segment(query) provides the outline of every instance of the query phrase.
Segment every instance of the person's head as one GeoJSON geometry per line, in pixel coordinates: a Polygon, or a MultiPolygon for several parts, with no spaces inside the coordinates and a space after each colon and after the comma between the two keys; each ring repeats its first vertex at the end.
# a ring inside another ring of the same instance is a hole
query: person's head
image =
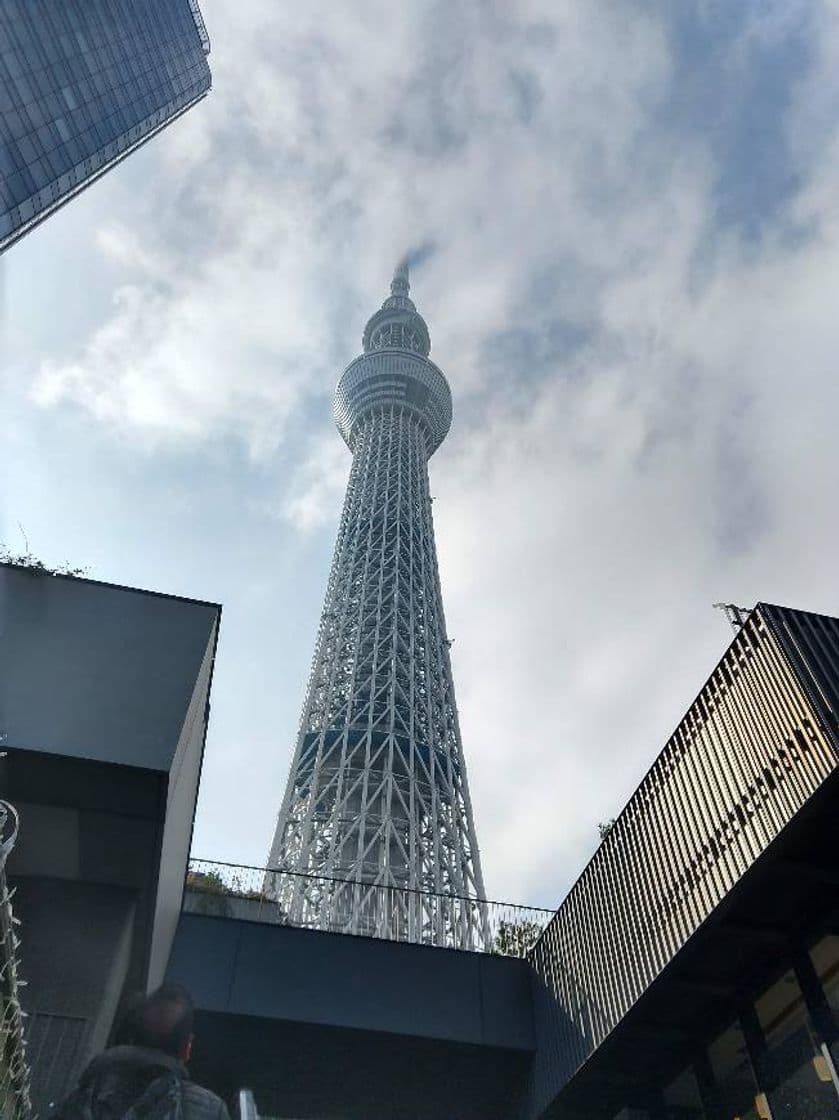
{"type": "Polygon", "coordinates": [[[128,1007],[118,1034],[119,1041],[156,1049],[185,1062],[190,1059],[193,1036],[193,1006],[191,998],[186,989],[176,984],[164,984],[153,993],[133,999],[128,1007]]]}

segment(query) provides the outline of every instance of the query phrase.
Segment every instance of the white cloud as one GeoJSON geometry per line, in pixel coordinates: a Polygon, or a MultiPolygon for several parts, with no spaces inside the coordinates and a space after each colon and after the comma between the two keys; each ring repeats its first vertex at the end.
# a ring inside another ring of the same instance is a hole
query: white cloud
{"type": "Polygon", "coordinates": [[[312,441],[308,453],[295,474],[282,510],[283,516],[300,531],[307,532],[333,522],[346,485],[351,461],[349,451],[342,442],[336,439],[334,431],[312,441]]]}

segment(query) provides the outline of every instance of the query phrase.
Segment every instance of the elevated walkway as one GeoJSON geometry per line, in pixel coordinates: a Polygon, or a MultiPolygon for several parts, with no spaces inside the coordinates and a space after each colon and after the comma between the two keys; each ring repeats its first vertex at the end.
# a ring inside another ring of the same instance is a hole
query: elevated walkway
{"type": "Polygon", "coordinates": [[[262,1113],[273,1116],[398,1117],[457,1117],[461,1120],[510,1116],[534,1048],[529,966],[524,960],[211,916],[183,913],[176,936],[167,977],[187,985],[196,1002],[197,1014],[193,1076],[229,1096],[242,1084],[253,1088],[262,1113]]]}

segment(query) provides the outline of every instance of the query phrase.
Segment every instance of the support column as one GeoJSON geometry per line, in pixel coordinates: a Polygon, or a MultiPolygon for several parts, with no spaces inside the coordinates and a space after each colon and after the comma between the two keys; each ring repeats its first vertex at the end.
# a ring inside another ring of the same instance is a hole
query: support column
{"type": "Polygon", "coordinates": [[[772,1110],[772,1098],[776,1087],[773,1079],[766,1040],[755,1009],[751,1004],[741,1010],[739,1017],[750,1061],[753,1069],[758,1090],[755,1102],[758,1115],[762,1120],[775,1120],[772,1110]]]}
{"type": "Polygon", "coordinates": [[[839,1024],[826,998],[819,978],[808,952],[802,949],[794,958],[793,966],[810,1018],[821,1040],[821,1050],[838,1096],[839,1094],[839,1024]]]}
{"type": "Polygon", "coordinates": [[[706,1050],[694,1057],[693,1070],[706,1120],[730,1120],[723,1107],[722,1096],[706,1050]]]}

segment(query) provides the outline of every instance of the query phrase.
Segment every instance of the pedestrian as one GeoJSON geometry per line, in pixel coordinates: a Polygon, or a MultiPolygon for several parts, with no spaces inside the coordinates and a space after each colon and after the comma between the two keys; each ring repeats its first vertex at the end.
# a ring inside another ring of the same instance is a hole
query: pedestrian
{"type": "Polygon", "coordinates": [[[94,1058],[82,1076],[76,1089],[53,1116],[52,1120],[230,1120],[227,1108],[218,1096],[190,1081],[186,1067],[191,1055],[193,1039],[193,1004],[188,992],[181,985],[165,984],[149,995],[136,997],[132,1000],[115,1035],[116,1044],[94,1058]]]}

